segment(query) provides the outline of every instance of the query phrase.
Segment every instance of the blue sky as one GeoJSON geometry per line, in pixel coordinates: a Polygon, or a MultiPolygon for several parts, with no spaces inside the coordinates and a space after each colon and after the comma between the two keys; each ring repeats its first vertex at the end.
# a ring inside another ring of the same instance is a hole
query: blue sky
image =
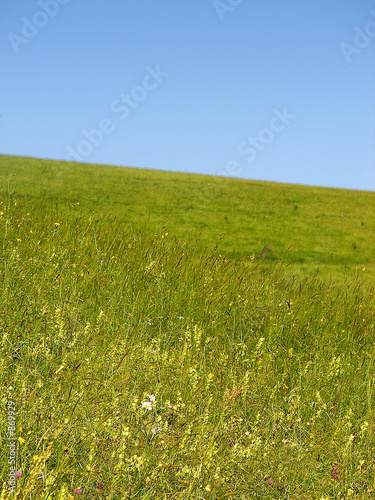
{"type": "Polygon", "coordinates": [[[375,185],[375,0],[241,0],[19,0],[3,3],[0,9],[1,62],[0,89],[0,152],[6,154],[218,175],[301,184],[373,190],[375,185]]]}

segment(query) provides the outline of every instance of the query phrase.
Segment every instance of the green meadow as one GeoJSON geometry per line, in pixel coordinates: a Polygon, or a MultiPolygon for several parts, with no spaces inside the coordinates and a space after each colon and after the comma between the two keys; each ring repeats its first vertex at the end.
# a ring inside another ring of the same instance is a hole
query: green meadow
{"type": "Polygon", "coordinates": [[[56,500],[127,499],[233,499],[338,500],[375,498],[375,454],[374,231],[374,193],[241,180],[178,173],[0,156],[0,319],[1,341],[0,372],[1,400],[0,499],[56,500]]]}
{"type": "Polygon", "coordinates": [[[4,193],[9,188],[22,201],[56,216],[63,213],[65,217],[88,214],[96,221],[115,220],[138,231],[153,234],[165,226],[170,235],[182,241],[196,239],[196,246],[205,251],[217,245],[219,252],[230,258],[254,259],[261,265],[283,261],[291,272],[306,276],[313,274],[332,281],[358,278],[375,284],[374,236],[375,232],[375,194],[371,192],[249,181],[228,178],[96,165],[80,164],[0,155],[0,181],[4,193]]]}

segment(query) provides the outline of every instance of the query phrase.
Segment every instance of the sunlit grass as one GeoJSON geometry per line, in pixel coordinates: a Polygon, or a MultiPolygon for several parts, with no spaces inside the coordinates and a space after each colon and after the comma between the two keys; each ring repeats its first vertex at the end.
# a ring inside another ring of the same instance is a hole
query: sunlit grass
{"type": "Polygon", "coordinates": [[[374,290],[359,279],[335,284],[299,275],[272,259],[266,267],[256,256],[233,261],[212,244],[203,249],[192,238],[178,239],[169,228],[155,230],[152,234],[107,217],[91,216],[82,209],[84,201],[54,213],[11,192],[0,199],[1,266],[0,271],[1,386],[2,390],[1,436],[7,436],[6,402],[14,399],[16,406],[18,473],[16,494],[7,493],[8,451],[3,441],[0,453],[3,499],[119,499],[128,498],[153,499],[370,499],[375,497],[374,470],[375,458],[373,393],[375,366],[374,329],[374,290]]]}
{"type": "Polygon", "coordinates": [[[373,252],[375,228],[375,194],[371,192],[249,181],[208,176],[83,164],[0,155],[0,189],[6,192],[8,179],[11,192],[30,206],[57,216],[62,213],[74,216],[78,213],[90,214],[94,222],[117,218],[117,222],[152,236],[165,226],[170,234],[181,240],[196,238],[196,246],[201,250],[217,245],[219,252],[229,258],[250,260],[253,255],[261,266],[267,267],[269,263],[280,262],[289,266],[291,271],[305,277],[316,274],[322,279],[342,282],[355,279],[375,284],[375,262],[373,252]]]}

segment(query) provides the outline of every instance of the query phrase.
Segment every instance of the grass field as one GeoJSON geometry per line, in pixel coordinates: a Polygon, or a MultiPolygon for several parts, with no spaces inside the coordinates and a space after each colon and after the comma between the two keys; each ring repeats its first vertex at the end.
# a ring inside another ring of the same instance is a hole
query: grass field
{"type": "Polygon", "coordinates": [[[375,230],[375,194],[371,192],[258,182],[207,176],[114,167],[76,164],[27,158],[0,156],[0,181],[4,193],[7,189],[7,178],[14,196],[51,214],[76,217],[77,213],[90,214],[94,220],[112,219],[153,235],[164,226],[171,236],[190,240],[195,237],[197,246],[204,251],[217,245],[220,253],[232,258],[256,258],[259,265],[268,265],[269,261],[289,264],[291,273],[307,276],[317,272],[320,277],[333,281],[358,278],[375,284],[374,238],[375,230]]]}
{"type": "Polygon", "coordinates": [[[373,193],[282,185],[110,167],[89,166],[1,156],[0,162],[0,266],[1,392],[2,396],[0,465],[2,489],[1,499],[234,499],[371,499],[375,497],[375,370],[372,214],[373,193]]]}

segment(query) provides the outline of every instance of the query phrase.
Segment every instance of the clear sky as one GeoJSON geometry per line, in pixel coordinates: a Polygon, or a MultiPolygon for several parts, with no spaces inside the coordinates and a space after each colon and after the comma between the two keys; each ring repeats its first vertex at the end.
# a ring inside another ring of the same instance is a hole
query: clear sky
{"type": "Polygon", "coordinates": [[[18,0],[3,2],[0,7],[0,152],[7,154],[219,175],[302,184],[372,190],[375,186],[375,0],[18,0]]]}

